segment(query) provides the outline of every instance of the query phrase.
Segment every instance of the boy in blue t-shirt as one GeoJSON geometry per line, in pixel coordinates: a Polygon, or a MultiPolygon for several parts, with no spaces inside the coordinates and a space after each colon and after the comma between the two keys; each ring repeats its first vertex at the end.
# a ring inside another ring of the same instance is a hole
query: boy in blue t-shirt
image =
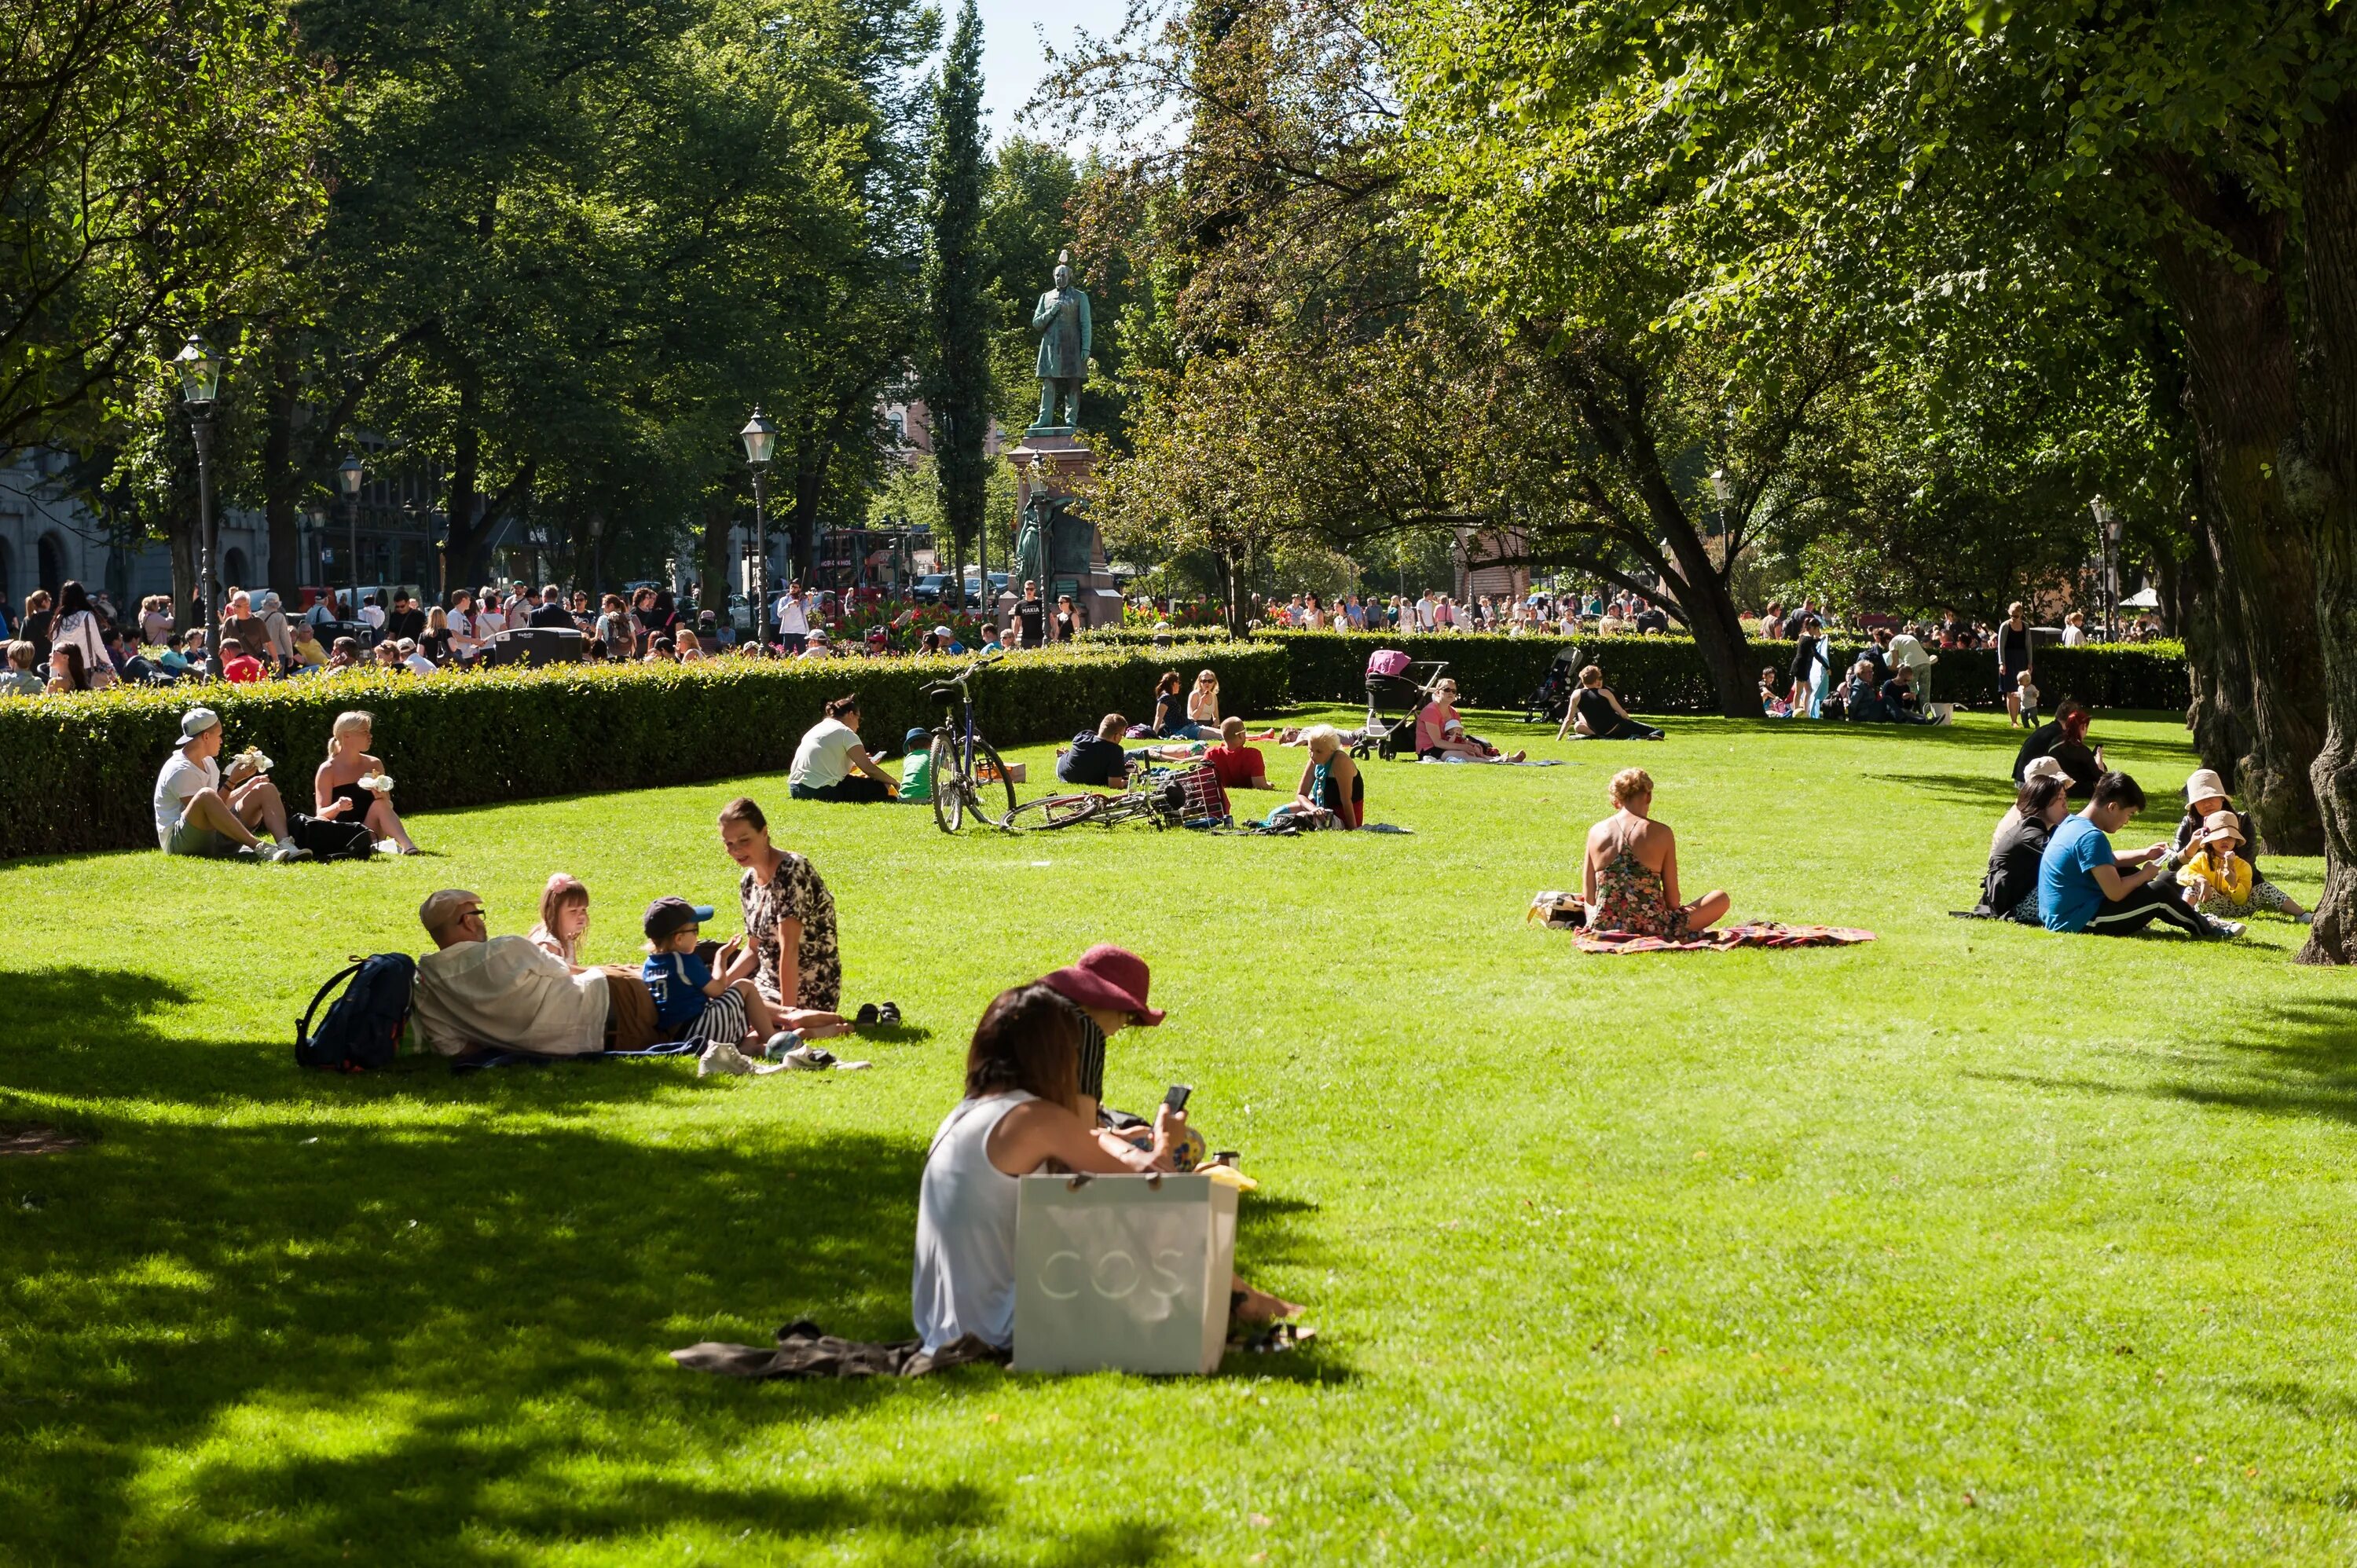
{"type": "Polygon", "coordinates": [[[2089,806],[2057,825],[2040,859],[2038,900],[2040,921],[2049,930],[2122,935],[2140,930],[2157,919],[2198,939],[2240,936],[2244,928],[2236,922],[2212,920],[2195,912],[2171,888],[2155,885],[2158,861],[2169,852],[2166,842],[2144,849],[2124,861],[2115,856],[2109,841],[2147,802],[2132,777],[2109,771],[2097,779],[2089,806]]]}
{"type": "Polygon", "coordinates": [[[694,951],[701,921],[712,918],[714,908],[693,906],[669,896],[651,903],[642,921],[650,953],[640,973],[651,993],[662,1038],[705,1040],[710,1048],[725,1046],[733,1050],[758,1046],[775,1027],[774,1014],[749,977],[759,969],[759,956],[734,937],[714,955],[721,969],[717,975],[694,951]]]}

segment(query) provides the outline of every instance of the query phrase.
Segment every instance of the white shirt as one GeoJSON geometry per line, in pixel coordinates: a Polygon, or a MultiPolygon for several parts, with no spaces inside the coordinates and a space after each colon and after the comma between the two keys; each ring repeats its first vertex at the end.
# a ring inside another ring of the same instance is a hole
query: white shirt
{"type": "Polygon", "coordinates": [[[498,610],[486,610],[479,611],[474,619],[473,634],[478,640],[489,640],[505,629],[505,618],[498,610]]]}
{"type": "Polygon", "coordinates": [[[856,732],[838,719],[823,719],[802,737],[790,773],[790,784],[819,789],[842,782],[852,771],[847,754],[861,743],[856,732]]]}
{"type": "Polygon", "coordinates": [[[360,612],[361,619],[373,630],[382,630],[387,620],[386,612],[382,606],[371,603],[363,606],[360,612]]]}
{"type": "Polygon", "coordinates": [[[777,628],[780,634],[805,635],[809,629],[807,618],[802,600],[791,596],[785,596],[779,600],[776,614],[777,628]]]}
{"type": "Polygon", "coordinates": [[[167,847],[171,833],[181,822],[188,800],[203,789],[219,788],[220,775],[216,760],[208,757],[201,764],[191,761],[183,750],[175,748],[159,772],[153,799],[159,848],[167,847]]]}
{"type": "Polygon", "coordinates": [[[476,641],[476,618],[468,612],[453,609],[446,612],[446,624],[452,636],[454,648],[471,652],[476,641]]]}
{"type": "Polygon", "coordinates": [[[2062,629],[2061,638],[2062,645],[2068,647],[2079,646],[2084,641],[2085,634],[2082,627],[2066,624],[2062,629]]]}
{"type": "Polygon", "coordinates": [[[410,670],[420,674],[431,674],[436,672],[438,667],[422,652],[416,652],[407,657],[403,662],[410,670]]]}
{"type": "Polygon", "coordinates": [[[565,962],[519,935],[458,944],[424,956],[419,961],[413,998],[414,1014],[428,1044],[440,1054],[456,1055],[473,1045],[494,1046],[560,1055],[582,1054],[601,1049],[609,1003],[606,974],[595,969],[575,975],[565,962]]]}
{"type": "Polygon", "coordinates": [[[1037,1096],[1019,1090],[963,1101],[948,1114],[935,1134],[921,1176],[911,1293],[913,1324],[927,1350],[935,1350],[970,1333],[996,1347],[1011,1346],[1016,1294],[1016,1251],[1019,1179],[998,1170],[987,1158],[986,1142],[1006,1112],[1037,1096]]]}

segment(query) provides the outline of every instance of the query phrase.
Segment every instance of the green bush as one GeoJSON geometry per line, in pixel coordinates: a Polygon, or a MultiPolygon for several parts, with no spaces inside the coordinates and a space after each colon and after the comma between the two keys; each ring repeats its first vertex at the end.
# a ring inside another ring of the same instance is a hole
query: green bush
{"type": "Polygon", "coordinates": [[[1125,626],[1092,628],[1079,633],[1076,641],[1103,646],[1136,647],[1152,646],[1157,635],[1171,638],[1173,648],[1203,641],[1225,643],[1234,640],[1225,628],[1214,626],[1194,626],[1179,628],[1169,633],[1157,634],[1149,628],[1125,626]]]}
{"type": "MultiPolygon", "coordinates": [[[[1365,660],[1376,649],[1398,649],[1415,660],[1446,660],[1466,705],[1513,709],[1541,683],[1563,642],[1561,639],[1480,634],[1393,635],[1262,629],[1251,640],[1280,644],[1290,651],[1292,692],[1297,702],[1363,701],[1365,660]]],[[[2190,698],[2181,645],[2170,644],[2061,647],[2040,642],[2034,654],[2033,671],[2046,712],[2068,695],[2099,707],[2179,710],[2190,698]]],[[[1625,706],[1651,713],[1717,712],[1718,703],[1706,666],[1691,639],[1673,637],[1590,637],[1577,641],[1586,661],[1597,663],[1625,706]]],[[[1932,673],[1932,699],[1985,708],[1998,706],[1995,652],[1946,650],[1932,673]]],[[[1749,644],[1750,670],[1774,669],[1781,687],[1791,666],[1794,645],[1788,641],[1755,641],[1749,644]]],[[[1836,667],[1856,658],[1859,641],[1835,638],[1836,667]]]]}
{"type": "MultiPolygon", "coordinates": [[[[584,664],[425,676],[373,670],[237,687],[217,683],[0,701],[0,857],[153,846],[153,785],[187,707],[201,703],[222,714],[227,753],[257,745],[276,761],[275,777],[292,809],[306,810],[334,714],[356,707],[375,715],[374,747],[397,782],[395,801],[406,811],[655,786],[783,768],[825,700],[856,691],[862,702],[862,732],[877,753],[897,752],[905,730],[936,724],[941,709],[920,692],[968,660],[914,658],[780,662],[723,659],[683,666],[584,664]]],[[[972,683],[979,727],[989,739],[1014,746],[1066,737],[1114,710],[1136,718],[1149,713],[1154,682],[1168,660],[1126,650],[1026,652],[980,673],[972,683]]],[[[1286,654],[1281,647],[1238,644],[1189,649],[1189,668],[1216,670],[1225,711],[1265,714],[1287,703],[1286,654]]]]}

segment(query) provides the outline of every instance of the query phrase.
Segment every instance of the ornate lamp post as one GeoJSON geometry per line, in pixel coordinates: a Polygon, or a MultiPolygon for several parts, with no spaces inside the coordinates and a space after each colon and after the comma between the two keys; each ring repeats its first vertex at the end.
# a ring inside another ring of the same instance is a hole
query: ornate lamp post
{"type": "Polygon", "coordinates": [[[2092,510],[2098,525],[2101,552],[2105,641],[2116,640],[2115,612],[2117,596],[2115,579],[2115,562],[2123,530],[2123,520],[2105,499],[2099,497],[2092,502],[2092,510]]]}
{"type": "Polygon", "coordinates": [[[602,603],[602,574],[601,547],[605,519],[602,510],[592,510],[586,521],[592,546],[592,570],[590,575],[589,592],[594,614],[602,603]]]}
{"type": "Polygon", "coordinates": [[[336,470],[339,489],[347,506],[349,564],[350,592],[346,618],[355,622],[362,620],[360,611],[361,566],[357,544],[357,522],[360,493],[364,477],[362,459],[355,453],[348,456],[336,470]]]}
{"type": "Polygon", "coordinates": [[[199,489],[198,526],[199,559],[196,596],[201,604],[206,626],[218,612],[218,594],[214,577],[215,543],[210,486],[210,456],[213,410],[218,395],[221,370],[220,359],[199,337],[191,336],[174,360],[189,416],[199,467],[199,489]]]}
{"type": "Polygon", "coordinates": [[[769,608],[766,570],[765,473],[772,456],[778,428],[763,415],[758,404],[739,435],[753,481],[756,518],[752,553],[754,564],[752,596],[755,601],[753,620],[757,648],[765,654],[769,648],[769,608]]]}

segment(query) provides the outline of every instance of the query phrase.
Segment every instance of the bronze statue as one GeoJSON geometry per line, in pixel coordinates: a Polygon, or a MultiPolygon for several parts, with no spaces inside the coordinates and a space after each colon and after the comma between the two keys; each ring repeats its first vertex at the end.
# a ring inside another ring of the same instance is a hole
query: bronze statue
{"type": "Polygon", "coordinates": [[[1070,431],[1076,426],[1080,391],[1087,371],[1092,328],[1089,295],[1073,286],[1068,251],[1060,253],[1053,274],[1055,288],[1039,298],[1032,322],[1033,330],[1040,334],[1036,370],[1041,387],[1040,403],[1034,431],[1070,431]]]}

